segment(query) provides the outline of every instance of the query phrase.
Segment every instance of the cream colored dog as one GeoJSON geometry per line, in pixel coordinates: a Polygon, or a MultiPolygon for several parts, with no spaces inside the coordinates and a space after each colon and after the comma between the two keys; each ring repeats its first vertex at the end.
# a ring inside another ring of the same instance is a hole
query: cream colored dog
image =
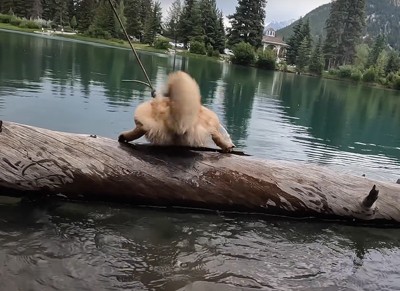
{"type": "Polygon", "coordinates": [[[157,145],[174,145],[198,147],[206,147],[211,138],[224,152],[230,152],[235,147],[215,113],[201,104],[201,98],[199,86],[195,80],[189,75],[182,71],[177,71],[169,75],[165,93],[139,105],[136,109],[134,115],[134,119],[136,127],[132,130],[121,133],[118,141],[127,142],[140,138],[144,135],[150,143],[157,145]]]}

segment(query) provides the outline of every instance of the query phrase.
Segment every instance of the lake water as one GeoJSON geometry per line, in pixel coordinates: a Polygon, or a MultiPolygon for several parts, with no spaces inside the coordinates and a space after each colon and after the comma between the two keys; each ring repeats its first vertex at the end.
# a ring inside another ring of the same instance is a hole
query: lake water
{"type": "MultiPolygon", "coordinates": [[[[319,222],[227,215],[218,213],[177,213],[115,205],[51,202],[41,205],[16,203],[14,199],[0,198],[0,290],[176,290],[192,282],[210,282],[216,285],[201,285],[207,290],[224,288],[216,283],[246,287],[281,290],[400,290],[400,231],[395,229],[380,229],[319,222]]],[[[323,165],[338,171],[395,183],[400,176],[400,92],[378,89],[347,83],[230,65],[200,58],[176,57],[149,53],[140,53],[141,58],[155,87],[161,89],[166,76],[173,68],[187,70],[200,84],[204,104],[217,112],[239,149],[260,158],[298,161],[323,165]]],[[[149,88],[124,80],[145,80],[131,52],[126,50],[32,35],[0,31],[0,119],[62,131],[96,134],[116,138],[120,132],[133,126],[132,113],[137,104],[151,98],[149,88]]]]}

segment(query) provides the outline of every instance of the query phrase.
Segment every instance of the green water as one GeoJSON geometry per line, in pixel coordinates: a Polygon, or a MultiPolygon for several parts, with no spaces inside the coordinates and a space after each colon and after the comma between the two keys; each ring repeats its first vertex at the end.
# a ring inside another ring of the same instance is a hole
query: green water
{"type": "MultiPolygon", "coordinates": [[[[175,290],[195,281],[232,284],[246,287],[306,290],[386,290],[400,289],[400,232],[327,224],[226,216],[214,214],[173,213],[113,206],[76,204],[19,206],[7,201],[0,201],[0,278],[7,290],[56,290],[111,290],[128,289],[151,290],[175,290]]],[[[175,64],[173,56],[141,53],[140,57],[154,85],[161,89],[167,74],[175,68],[186,70],[199,82],[204,104],[215,111],[226,126],[238,148],[261,158],[297,161],[323,165],[338,171],[393,182],[400,178],[400,93],[341,82],[235,66],[199,58],[176,57],[175,64]]],[[[133,126],[132,113],[138,103],[151,98],[149,89],[126,80],[144,78],[130,51],[102,46],[33,35],[0,31],[0,119],[69,132],[90,133],[116,138],[120,132],[133,126]]]]}

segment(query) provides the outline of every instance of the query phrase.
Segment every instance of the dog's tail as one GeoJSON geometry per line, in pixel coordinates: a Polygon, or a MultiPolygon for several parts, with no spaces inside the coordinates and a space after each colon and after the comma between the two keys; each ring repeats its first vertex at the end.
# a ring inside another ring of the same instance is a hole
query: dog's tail
{"type": "Polygon", "coordinates": [[[171,74],[170,75],[168,80],[166,96],[170,97],[170,111],[173,130],[179,135],[185,134],[197,121],[201,107],[201,96],[199,87],[196,81],[188,74],[182,71],[178,71],[171,74]]]}

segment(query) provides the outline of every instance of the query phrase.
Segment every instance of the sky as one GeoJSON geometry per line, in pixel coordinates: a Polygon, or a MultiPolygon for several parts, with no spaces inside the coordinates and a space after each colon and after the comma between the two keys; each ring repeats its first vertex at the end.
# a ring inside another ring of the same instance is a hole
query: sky
{"type": "MultiPolygon", "coordinates": [[[[267,0],[266,11],[266,22],[277,21],[285,21],[295,19],[297,19],[301,16],[303,16],[315,8],[324,4],[331,2],[331,0],[267,0]]],[[[217,5],[223,12],[224,16],[235,13],[235,8],[237,4],[237,0],[217,0],[217,5]]],[[[158,0],[162,3],[163,11],[164,15],[165,15],[169,6],[174,0],[158,0]]]]}

